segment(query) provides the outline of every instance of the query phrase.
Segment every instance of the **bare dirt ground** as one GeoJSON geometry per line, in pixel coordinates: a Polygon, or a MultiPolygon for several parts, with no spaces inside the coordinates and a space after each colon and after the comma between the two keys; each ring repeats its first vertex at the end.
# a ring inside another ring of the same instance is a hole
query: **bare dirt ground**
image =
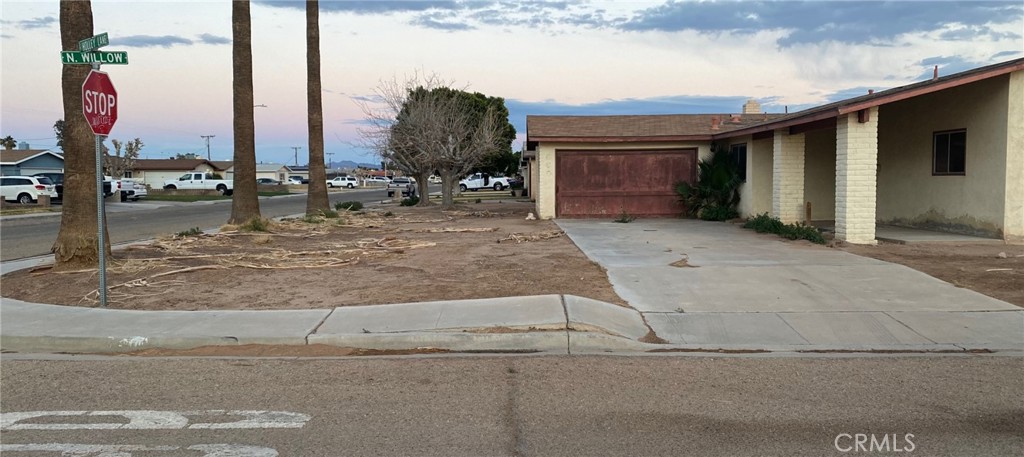
{"type": "Polygon", "coordinates": [[[859,245],[843,245],[841,249],[856,254],[894,263],[905,265],[957,286],[965,288],[1020,306],[1024,307],[1024,246],[977,243],[957,243],[903,244],[881,243],[875,246],[859,245]]]}
{"type": "MultiPolygon", "coordinates": [[[[506,202],[463,205],[457,212],[442,212],[436,208],[381,207],[313,223],[297,220],[271,224],[269,233],[239,231],[229,227],[214,235],[164,237],[152,243],[116,252],[108,270],[109,308],[119,309],[170,310],[241,309],[295,309],[548,294],[571,294],[618,304],[625,303],[613,290],[602,267],[592,262],[550,221],[525,221],[532,204],[506,202]]],[[[15,272],[3,277],[3,296],[33,302],[97,307],[97,271],[59,272],[46,268],[15,272]]]]}

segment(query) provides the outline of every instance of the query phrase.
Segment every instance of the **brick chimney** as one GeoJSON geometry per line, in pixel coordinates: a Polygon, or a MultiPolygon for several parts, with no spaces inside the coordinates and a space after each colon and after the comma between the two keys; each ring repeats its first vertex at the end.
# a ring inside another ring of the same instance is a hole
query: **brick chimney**
{"type": "Polygon", "coordinates": [[[761,113],[761,105],[756,100],[752,99],[748,99],[746,103],[743,106],[742,110],[742,114],[756,114],[761,113]]]}
{"type": "Polygon", "coordinates": [[[718,130],[719,128],[720,122],[721,122],[719,117],[715,116],[711,118],[711,130],[718,130]]]}

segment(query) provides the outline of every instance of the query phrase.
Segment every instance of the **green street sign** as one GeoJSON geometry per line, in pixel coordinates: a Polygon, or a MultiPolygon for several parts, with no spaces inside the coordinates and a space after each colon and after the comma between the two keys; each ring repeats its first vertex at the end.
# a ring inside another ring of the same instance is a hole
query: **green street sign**
{"type": "Polygon", "coordinates": [[[79,51],[86,52],[94,50],[109,44],[108,34],[106,32],[80,41],[78,45],[79,51]]]}
{"type": "Polygon", "coordinates": [[[127,52],[121,51],[102,51],[92,52],[70,51],[61,51],[62,64],[94,64],[92,63],[107,64],[124,65],[128,64],[128,57],[127,52]]]}

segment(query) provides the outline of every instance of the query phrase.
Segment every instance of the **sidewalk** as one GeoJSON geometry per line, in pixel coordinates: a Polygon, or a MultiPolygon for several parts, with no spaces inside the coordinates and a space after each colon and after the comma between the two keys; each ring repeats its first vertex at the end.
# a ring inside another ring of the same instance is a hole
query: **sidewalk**
{"type": "MultiPolygon", "coordinates": [[[[605,267],[617,292],[633,306],[629,308],[571,295],[553,295],[278,311],[130,311],[34,304],[0,297],[0,349],[21,352],[127,352],[150,348],[186,349],[200,346],[254,344],[298,345],[319,344],[368,349],[443,349],[459,352],[634,353],[654,352],[825,353],[848,352],[944,353],[989,352],[1024,355],[1024,309],[953,286],[908,268],[829,249],[801,246],[769,240],[725,224],[708,225],[693,221],[670,220],[614,224],[597,221],[558,221],[565,231],[588,256],[605,267]],[[669,265],[686,257],[688,266],[669,265]]],[[[47,263],[48,257],[0,263],[2,273],[47,263]]]]}

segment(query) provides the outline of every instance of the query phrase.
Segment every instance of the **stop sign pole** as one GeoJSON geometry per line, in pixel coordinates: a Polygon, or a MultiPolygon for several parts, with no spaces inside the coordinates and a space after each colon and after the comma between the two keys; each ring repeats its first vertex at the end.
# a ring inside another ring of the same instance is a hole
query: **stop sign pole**
{"type": "Polygon", "coordinates": [[[99,52],[98,49],[109,44],[108,33],[104,33],[79,41],[79,51],[61,51],[62,64],[91,64],[92,70],[83,82],[82,91],[83,114],[95,136],[96,195],[97,207],[99,294],[100,306],[105,308],[107,304],[106,265],[105,208],[103,197],[102,145],[117,119],[117,94],[107,74],[99,71],[101,63],[128,64],[127,52],[99,52]]]}
{"type": "Polygon", "coordinates": [[[103,189],[102,145],[116,120],[116,92],[105,73],[99,73],[100,63],[92,63],[92,69],[83,84],[83,112],[95,136],[96,198],[97,205],[98,239],[98,261],[99,283],[98,292],[101,307],[106,308],[107,303],[105,215],[105,207],[103,189]],[[101,80],[105,80],[107,84],[101,84],[101,80]]]}

